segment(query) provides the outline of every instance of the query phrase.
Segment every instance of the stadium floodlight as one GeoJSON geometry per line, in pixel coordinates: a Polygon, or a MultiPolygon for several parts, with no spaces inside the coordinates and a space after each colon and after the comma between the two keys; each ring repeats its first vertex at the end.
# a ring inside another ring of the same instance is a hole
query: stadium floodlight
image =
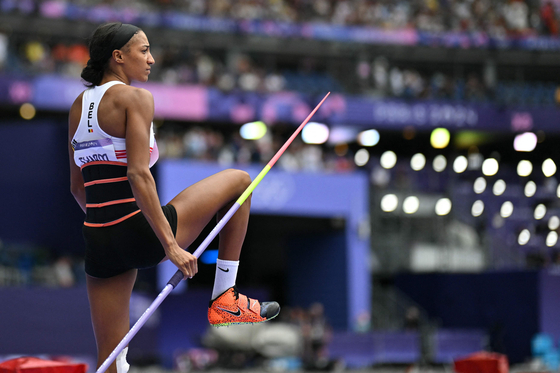
{"type": "Polygon", "coordinates": [[[524,193],[526,197],[531,197],[535,195],[537,188],[536,183],[533,181],[531,180],[527,182],[524,188],[524,193]]]}
{"type": "Polygon", "coordinates": [[[445,128],[437,128],[432,131],[430,138],[430,142],[433,148],[438,149],[442,149],[448,146],[450,139],[450,135],[449,131],[445,128]]]}
{"type": "Polygon", "coordinates": [[[485,176],[491,176],[495,175],[498,171],[499,170],[499,166],[498,161],[494,158],[487,158],[489,159],[485,159],[482,165],[482,171],[485,176]]]}
{"type": "Polygon", "coordinates": [[[420,204],[419,198],[415,196],[409,196],[404,199],[403,204],[403,211],[407,214],[413,214],[417,212],[419,208],[420,204]]]}
{"type": "Polygon", "coordinates": [[[534,150],[537,144],[537,135],[531,132],[527,132],[520,134],[516,135],[514,139],[514,149],[519,152],[530,152],[534,150]]]}
{"type": "Polygon", "coordinates": [[[357,139],[359,144],[363,146],[367,146],[369,147],[374,146],[379,142],[380,138],[379,132],[374,129],[370,129],[372,130],[367,130],[359,133],[357,139]]]}
{"type": "Polygon", "coordinates": [[[555,230],[559,228],[560,226],[560,219],[558,216],[554,215],[555,216],[551,216],[548,222],[548,228],[551,230],[555,230]]]}
{"type": "Polygon", "coordinates": [[[484,177],[478,177],[475,181],[473,185],[473,189],[476,194],[480,194],[484,192],[486,188],[487,184],[486,179],[485,181],[484,177]]]}
{"type": "Polygon", "coordinates": [[[529,242],[531,235],[529,230],[528,229],[524,229],[519,233],[518,238],[518,244],[521,245],[525,245],[529,242]]]}
{"type": "Polygon", "coordinates": [[[260,121],[253,122],[247,123],[241,126],[240,131],[240,135],[243,139],[248,140],[257,140],[261,138],[265,135],[267,131],[267,127],[265,123],[260,121]]]}
{"type": "Polygon", "coordinates": [[[473,204],[471,210],[471,214],[475,217],[481,216],[484,211],[484,205],[483,201],[479,200],[476,200],[473,204]]]}
{"type": "Polygon", "coordinates": [[[555,231],[551,231],[547,234],[546,241],[546,245],[549,247],[551,247],[557,244],[558,240],[558,233],[555,231]]]}
{"type": "Polygon", "coordinates": [[[358,150],[355,155],[354,158],[355,164],[360,167],[366,165],[368,162],[370,157],[369,152],[365,149],[361,148],[363,149],[358,150]]]}
{"type": "Polygon", "coordinates": [[[500,216],[503,218],[507,218],[511,216],[513,212],[514,208],[513,203],[510,201],[505,201],[502,205],[500,209],[500,216]]]}
{"type": "Polygon", "coordinates": [[[438,155],[434,158],[433,163],[433,168],[436,172],[440,172],[444,171],[447,165],[447,160],[445,156],[441,155],[438,155]]]}
{"type": "Polygon", "coordinates": [[[415,171],[419,171],[423,169],[426,163],[426,157],[421,153],[415,153],[411,158],[410,164],[412,169],[415,171]]]}
{"type": "Polygon", "coordinates": [[[547,177],[551,177],[552,176],[556,173],[557,169],[557,167],[554,161],[550,158],[548,158],[543,162],[542,166],[542,170],[543,174],[547,177]]]}
{"type": "Polygon", "coordinates": [[[453,163],[453,170],[457,173],[461,173],[463,172],[467,169],[468,165],[468,161],[466,157],[462,155],[456,158],[453,163]]]}
{"type": "Polygon", "coordinates": [[[436,215],[440,216],[444,216],[449,214],[451,210],[452,206],[452,201],[448,198],[440,198],[436,203],[435,207],[435,211],[436,215]]]}
{"type": "Polygon", "coordinates": [[[310,144],[323,144],[328,140],[329,136],[329,128],[325,124],[314,122],[310,122],[302,129],[302,139],[305,143],[310,144]]]}
{"type": "Polygon", "coordinates": [[[394,151],[386,151],[381,155],[380,162],[381,166],[386,169],[390,169],[394,167],[397,161],[397,157],[394,151]]]}
{"type": "Polygon", "coordinates": [[[398,206],[398,197],[394,194],[387,194],[382,197],[381,202],[381,207],[382,211],[387,212],[392,212],[396,210],[398,206]]]}
{"type": "Polygon", "coordinates": [[[25,103],[20,106],[19,112],[21,117],[26,120],[30,120],[34,118],[36,114],[36,110],[34,106],[30,103],[25,103]]]}
{"type": "Polygon", "coordinates": [[[528,160],[521,160],[518,164],[517,168],[517,172],[519,176],[523,177],[527,177],[528,176],[532,173],[533,169],[533,167],[532,163],[528,160]]]}
{"type": "Polygon", "coordinates": [[[541,203],[537,205],[534,211],[534,218],[537,220],[539,220],[543,218],[546,214],[547,209],[545,205],[541,203]]]}
{"type": "Polygon", "coordinates": [[[503,194],[505,192],[506,188],[506,183],[504,180],[500,179],[496,181],[493,186],[493,194],[497,196],[499,196],[503,194]]]}

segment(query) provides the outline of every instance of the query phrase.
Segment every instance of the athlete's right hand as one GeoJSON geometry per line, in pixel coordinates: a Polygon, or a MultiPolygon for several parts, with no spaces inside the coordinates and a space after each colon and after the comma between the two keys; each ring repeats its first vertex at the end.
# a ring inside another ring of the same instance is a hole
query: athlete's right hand
{"type": "Polygon", "coordinates": [[[184,279],[191,278],[198,272],[197,259],[194,255],[176,245],[166,251],[167,256],[172,263],[183,273],[184,279]]]}

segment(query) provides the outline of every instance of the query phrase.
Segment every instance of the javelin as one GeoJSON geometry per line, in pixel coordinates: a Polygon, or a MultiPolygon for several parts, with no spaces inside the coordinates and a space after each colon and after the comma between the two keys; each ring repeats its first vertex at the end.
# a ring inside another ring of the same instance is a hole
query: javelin
{"type": "MultiPolygon", "coordinates": [[[[196,258],[199,258],[206,248],[245,201],[284,152],[315,113],[330,94],[329,91],[315,108],[300,125],[297,129],[252,182],[235,203],[221,219],[205,239],[193,253],[196,258]]],[[[125,348],[136,334],[167,296],[180,282],[184,277],[183,273],[178,269],[164,288],[129,331],[121,341],[98,369],[95,373],[104,373],[116,358],[121,351],[125,348]]]]}

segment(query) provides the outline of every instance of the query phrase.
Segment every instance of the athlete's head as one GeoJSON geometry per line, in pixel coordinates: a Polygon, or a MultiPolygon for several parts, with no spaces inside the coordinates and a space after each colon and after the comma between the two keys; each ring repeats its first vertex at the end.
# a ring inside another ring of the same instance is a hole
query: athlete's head
{"type": "Polygon", "coordinates": [[[144,32],[139,28],[133,25],[118,23],[109,23],[100,26],[94,31],[89,44],[89,48],[90,58],[86,66],[83,70],[81,76],[86,81],[86,86],[91,87],[96,86],[100,84],[106,71],[117,66],[121,68],[123,73],[131,80],[147,81],[150,67],[154,62],[153,57],[151,55],[148,40],[144,32]]]}

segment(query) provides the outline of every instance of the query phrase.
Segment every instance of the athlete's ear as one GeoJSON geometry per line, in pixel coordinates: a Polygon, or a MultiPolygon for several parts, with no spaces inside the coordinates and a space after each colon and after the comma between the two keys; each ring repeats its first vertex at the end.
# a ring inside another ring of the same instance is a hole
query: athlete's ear
{"type": "Polygon", "coordinates": [[[112,53],[112,57],[115,62],[118,63],[123,63],[123,54],[121,50],[114,50],[112,53]]]}

